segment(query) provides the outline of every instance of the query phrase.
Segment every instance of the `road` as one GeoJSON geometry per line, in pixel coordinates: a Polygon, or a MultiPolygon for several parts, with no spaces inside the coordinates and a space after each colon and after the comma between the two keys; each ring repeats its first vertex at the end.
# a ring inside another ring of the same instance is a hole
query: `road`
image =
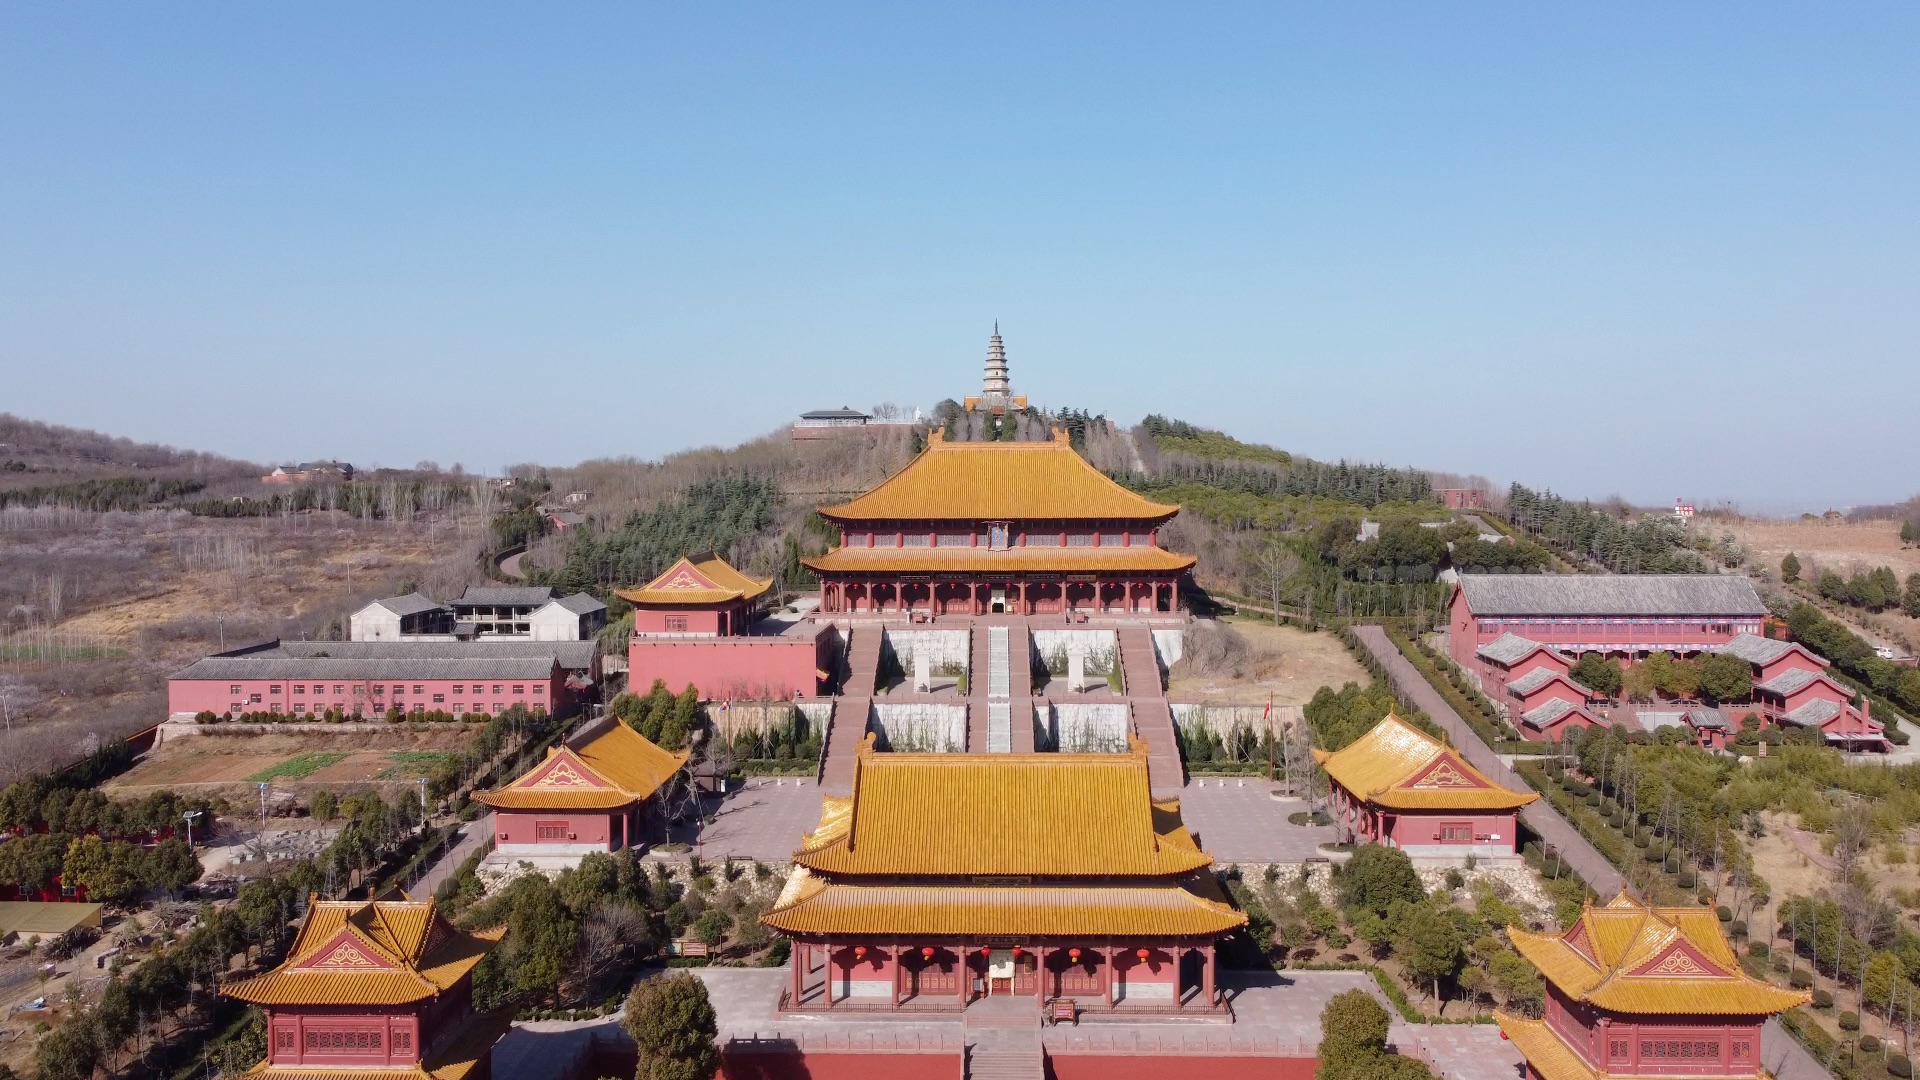
{"type": "Polygon", "coordinates": [[[408,890],[409,894],[417,898],[431,897],[442,884],[482,847],[492,834],[493,826],[492,814],[488,814],[481,818],[461,825],[458,840],[430,865],[408,890]]]}
{"type": "Polygon", "coordinates": [[[501,557],[497,565],[500,573],[504,578],[515,580],[523,579],[525,575],[521,567],[521,562],[526,554],[526,549],[522,548],[513,551],[501,557]]]}
{"type": "MultiPolygon", "coordinates": [[[[1364,647],[1382,663],[1395,690],[1447,731],[1457,749],[1481,772],[1515,790],[1532,790],[1525,780],[1493,752],[1420,674],[1377,625],[1357,625],[1352,628],[1364,647]]],[[[1618,893],[1623,881],[1616,869],[1543,798],[1522,809],[1522,817],[1531,828],[1556,849],[1602,899],[1618,893]]],[[[1763,1030],[1762,1058],[1779,1080],[1832,1080],[1831,1074],[1775,1020],[1769,1020],[1763,1030]]]]}

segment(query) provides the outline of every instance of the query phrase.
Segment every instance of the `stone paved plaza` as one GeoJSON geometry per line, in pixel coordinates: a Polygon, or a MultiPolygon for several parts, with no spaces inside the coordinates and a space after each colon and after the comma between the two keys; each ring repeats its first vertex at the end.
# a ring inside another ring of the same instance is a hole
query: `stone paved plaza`
{"type": "MultiPolygon", "coordinates": [[[[787,862],[800,844],[803,835],[818,824],[821,808],[821,790],[810,777],[753,777],[741,788],[726,794],[699,832],[695,851],[708,862],[729,857],[767,862],[787,862]]],[[[676,839],[685,839],[676,832],[676,839]]]]}
{"type": "Polygon", "coordinates": [[[1197,835],[1203,848],[1219,862],[1268,862],[1295,863],[1324,854],[1317,845],[1337,839],[1333,826],[1294,826],[1287,821],[1289,815],[1308,810],[1305,801],[1294,799],[1275,799],[1269,794],[1270,786],[1264,777],[1240,778],[1196,778],[1181,793],[1182,818],[1190,830],[1197,835]]]}

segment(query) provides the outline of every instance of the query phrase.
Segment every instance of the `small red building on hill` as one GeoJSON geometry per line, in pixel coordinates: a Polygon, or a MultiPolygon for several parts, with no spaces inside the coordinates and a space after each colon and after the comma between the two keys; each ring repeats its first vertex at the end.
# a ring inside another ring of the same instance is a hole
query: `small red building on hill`
{"type": "Polygon", "coordinates": [[[495,857],[508,861],[524,857],[572,858],[630,847],[644,834],[646,809],[652,799],[686,763],[689,751],[667,752],[614,717],[596,722],[602,727],[571,745],[550,748],[546,760],[504,787],[473,794],[474,800],[494,808],[495,857]]]}
{"type": "Polygon", "coordinates": [[[475,932],[459,930],[439,915],[433,901],[311,901],[286,961],[269,973],[223,987],[221,993],[260,1007],[267,1019],[268,1057],[244,1075],[257,1080],[334,1080],[351,1076],[386,1080],[490,1080],[492,1046],[505,1031],[508,1018],[473,1015],[471,993],[472,971],[503,938],[505,927],[475,932]]]}
{"type": "Polygon", "coordinates": [[[1517,850],[1517,816],[1519,808],[1538,799],[1538,794],[1514,792],[1496,785],[1445,744],[1391,714],[1366,734],[1339,751],[1312,751],[1332,781],[1332,809],[1343,832],[1357,840],[1400,848],[1413,858],[1513,857],[1517,850]]]}
{"type": "Polygon", "coordinates": [[[742,575],[716,554],[706,553],[683,557],[645,586],[615,592],[634,606],[634,626],[629,646],[629,686],[643,689],[658,679],[676,692],[692,684],[706,701],[724,698],[772,700],[815,695],[831,675],[836,637],[830,625],[778,626],[779,633],[762,632],[763,605],[773,582],[742,575]]]}
{"type": "Polygon", "coordinates": [[[1548,985],[1545,1016],[1537,1020],[1496,1012],[1501,1029],[1526,1058],[1528,1080],[1598,1080],[1603,1077],[1683,1076],[1725,1078],[1768,1076],[1761,1063],[1761,1027],[1769,1017],[1809,1001],[1809,995],[1781,989],[1745,974],[1711,907],[1655,908],[1622,894],[1602,908],[1589,905],[1571,928],[1560,935],[1536,934],[1511,926],[1507,932],[1515,948],[1538,969],[1548,985]]]}

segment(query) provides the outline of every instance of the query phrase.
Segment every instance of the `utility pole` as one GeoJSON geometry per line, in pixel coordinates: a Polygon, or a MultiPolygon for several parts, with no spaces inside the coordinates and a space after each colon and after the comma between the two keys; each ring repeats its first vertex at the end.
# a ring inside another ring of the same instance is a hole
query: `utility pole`
{"type": "Polygon", "coordinates": [[[186,842],[190,852],[193,846],[192,835],[192,831],[194,819],[201,815],[202,812],[198,810],[184,812],[183,816],[186,828],[186,842]]]}
{"type": "Polygon", "coordinates": [[[263,840],[267,825],[267,813],[268,793],[271,786],[270,782],[258,782],[256,786],[260,801],[261,833],[263,840]]]}

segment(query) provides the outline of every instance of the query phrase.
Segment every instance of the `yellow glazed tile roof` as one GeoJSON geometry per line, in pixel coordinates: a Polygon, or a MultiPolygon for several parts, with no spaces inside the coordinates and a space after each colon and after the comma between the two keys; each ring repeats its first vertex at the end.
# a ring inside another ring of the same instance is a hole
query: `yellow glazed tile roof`
{"type": "Polygon", "coordinates": [[[1105,572],[1172,572],[1194,566],[1195,558],[1154,546],[1098,548],[1030,547],[997,551],[985,548],[837,548],[820,556],[801,560],[812,569],[829,572],[940,572],[1005,573],[1028,572],[1086,573],[1105,572]]]}
{"type": "Polygon", "coordinates": [[[1811,1000],[1807,994],[1785,990],[1746,974],[1721,929],[1713,909],[1700,907],[1649,907],[1623,893],[1604,907],[1588,906],[1574,925],[1562,935],[1538,934],[1510,927],[1507,933],[1515,948],[1564,994],[1612,1012],[1636,1014],[1732,1015],[1755,1016],[1779,1013],[1811,1000]]]}
{"type": "Polygon", "coordinates": [[[1543,1080],[1596,1080],[1600,1076],[1581,1056],[1542,1021],[1525,1019],[1496,1011],[1495,1018],[1501,1030],[1543,1080]]]}
{"type": "Polygon", "coordinates": [[[1154,804],[1149,793],[1146,748],[1135,739],[1128,754],[1001,754],[989,755],[876,753],[869,734],[857,755],[851,799],[825,799],[820,826],[806,837],[794,861],[813,870],[838,875],[1036,876],[1175,876],[1210,865],[1212,859],[1198,849],[1179,820],[1177,802],[1154,804]]]}
{"type": "Polygon", "coordinates": [[[312,901],[285,962],[266,974],[222,987],[222,994],[257,1004],[349,1004],[394,1005],[427,999],[455,985],[493,949],[505,932],[504,927],[474,932],[458,930],[439,916],[432,900],[422,901],[312,901]]]}
{"type": "Polygon", "coordinates": [[[963,936],[1004,935],[1068,936],[1091,935],[1140,936],[1195,936],[1224,934],[1246,924],[1247,917],[1226,904],[1204,898],[1176,884],[1136,886],[865,886],[828,884],[799,866],[779,901],[761,920],[770,927],[794,934],[847,934],[872,933],[963,936]]]}
{"type": "Polygon", "coordinates": [[[1165,519],[1178,513],[1178,506],[1155,503],[1115,483],[1081,458],[1060,431],[1049,442],[946,442],[937,431],[930,434],[927,448],[903,469],[867,493],[842,505],[819,508],[820,515],[834,521],[885,520],[970,520],[1165,519]]]}
{"type": "Polygon", "coordinates": [[[649,798],[684,766],[690,751],[668,752],[618,720],[578,747],[552,747],[544,761],[506,786],[473,794],[474,801],[507,810],[567,810],[614,809],[649,798]]]}
{"type": "Polygon", "coordinates": [[[1340,751],[1313,750],[1313,755],[1335,781],[1358,798],[1388,809],[1419,810],[1508,810],[1527,805],[1540,797],[1535,792],[1520,793],[1498,786],[1451,749],[1391,713],[1375,727],[1340,751]]]}
{"type": "Polygon", "coordinates": [[[634,603],[662,605],[696,605],[755,599],[767,592],[773,582],[753,578],[741,573],[716,554],[705,553],[681,558],[645,586],[633,589],[615,590],[615,594],[634,603]]]}

